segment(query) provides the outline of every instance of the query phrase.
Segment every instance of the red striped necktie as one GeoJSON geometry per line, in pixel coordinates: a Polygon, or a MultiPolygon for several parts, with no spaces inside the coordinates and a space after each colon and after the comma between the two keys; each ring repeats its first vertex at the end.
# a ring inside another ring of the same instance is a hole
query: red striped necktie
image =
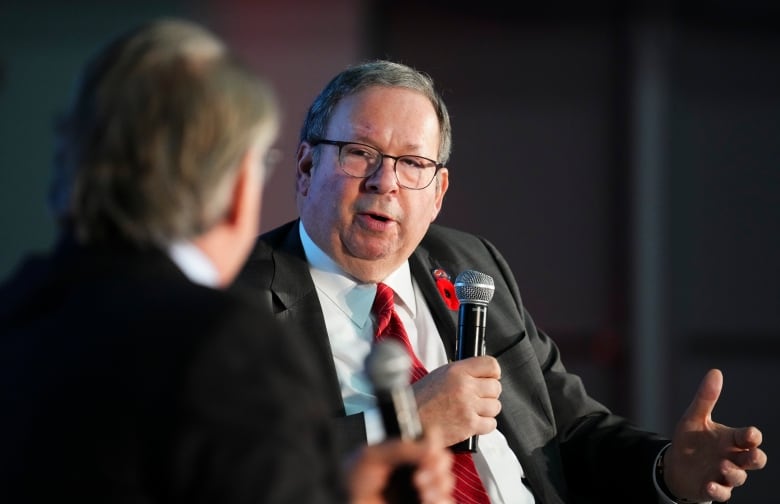
{"type": "MultiPolygon", "coordinates": [[[[411,382],[413,383],[427,374],[428,372],[413,350],[401,320],[394,308],[394,293],[392,288],[380,282],[377,286],[377,292],[372,308],[372,313],[376,316],[377,329],[375,337],[375,341],[388,337],[395,338],[404,344],[412,360],[411,382]]],[[[489,504],[490,501],[474,464],[471,453],[454,453],[453,472],[456,478],[456,484],[453,496],[458,504],[489,504]]]]}

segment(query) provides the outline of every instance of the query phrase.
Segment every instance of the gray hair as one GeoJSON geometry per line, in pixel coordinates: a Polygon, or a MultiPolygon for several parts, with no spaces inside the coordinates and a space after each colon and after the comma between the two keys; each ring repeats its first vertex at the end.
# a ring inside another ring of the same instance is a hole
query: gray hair
{"type": "Polygon", "coordinates": [[[191,238],[209,229],[223,217],[231,201],[231,188],[237,174],[240,159],[263,128],[277,127],[279,111],[273,88],[236,61],[217,37],[197,24],[179,20],[160,20],[142,25],[118,37],[103,48],[86,64],[66,115],[59,125],[50,202],[53,212],[65,226],[71,226],[80,242],[98,242],[119,237],[137,244],[163,246],[175,240],[191,238]]]}
{"type": "Polygon", "coordinates": [[[445,165],[451,153],[451,126],[449,114],[443,100],[435,88],[431,77],[404,64],[383,60],[375,60],[349,67],[334,77],[325,87],[316,98],[309,109],[300,132],[300,141],[311,142],[325,137],[330,119],[337,104],[344,98],[374,86],[400,87],[418,91],[429,99],[437,114],[440,130],[440,142],[437,160],[445,165]]]}

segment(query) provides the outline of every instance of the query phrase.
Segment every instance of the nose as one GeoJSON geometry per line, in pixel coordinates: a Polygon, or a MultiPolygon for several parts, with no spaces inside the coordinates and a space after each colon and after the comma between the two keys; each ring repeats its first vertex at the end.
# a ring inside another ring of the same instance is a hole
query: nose
{"type": "Polygon", "coordinates": [[[366,187],[371,190],[379,192],[386,192],[397,191],[399,188],[395,172],[395,159],[388,156],[382,156],[379,166],[366,180],[366,187]]]}

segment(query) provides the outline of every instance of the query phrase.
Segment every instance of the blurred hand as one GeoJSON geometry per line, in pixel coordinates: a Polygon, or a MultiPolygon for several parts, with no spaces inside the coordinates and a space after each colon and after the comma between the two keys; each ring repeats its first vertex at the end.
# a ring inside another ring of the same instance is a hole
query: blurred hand
{"type": "Polygon", "coordinates": [[[387,440],[381,443],[363,447],[352,457],[348,464],[347,481],[351,504],[386,504],[383,493],[393,471],[400,466],[409,465],[416,466],[412,474],[412,481],[423,504],[455,504],[452,495],[455,484],[455,479],[451,470],[454,456],[444,443],[440,429],[434,427],[427,431],[420,441],[403,441],[399,439],[387,440]]]}

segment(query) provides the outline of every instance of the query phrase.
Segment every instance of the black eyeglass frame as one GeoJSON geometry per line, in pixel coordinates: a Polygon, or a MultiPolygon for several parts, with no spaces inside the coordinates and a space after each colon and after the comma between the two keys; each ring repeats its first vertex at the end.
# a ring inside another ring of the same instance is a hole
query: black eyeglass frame
{"type": "Polygon", "coordinates": [[[379,161],[373,171],[367,175],[361,176],[354,175],[346,171],[340,166],[345,173],[350,176],[356,178],[370,178],[379,170],[385,157],[393,160],[393,171],[397,182],[402,188],[413,190],[421,190],[427,188],[434,181],[439,170],[444,168],[444,164],[429,158],[423,156],[408,154],[397,156],[385,154],[374,146],[360,142],[350,141],[340,141],[325,139],[315,139],[309,142],[313,147],[321,144],[338,146],[338,157],[341,161],[341,151],[344,146],[349,144],[364,146],[376,151],[380,157],[379,161]],[[397,160],[405,157],[421,158],[434,164],[435,170],[431,179],[427,184],[421,187],[410,187],[401,183],[398,177],[397,170],[397,160]]]}

